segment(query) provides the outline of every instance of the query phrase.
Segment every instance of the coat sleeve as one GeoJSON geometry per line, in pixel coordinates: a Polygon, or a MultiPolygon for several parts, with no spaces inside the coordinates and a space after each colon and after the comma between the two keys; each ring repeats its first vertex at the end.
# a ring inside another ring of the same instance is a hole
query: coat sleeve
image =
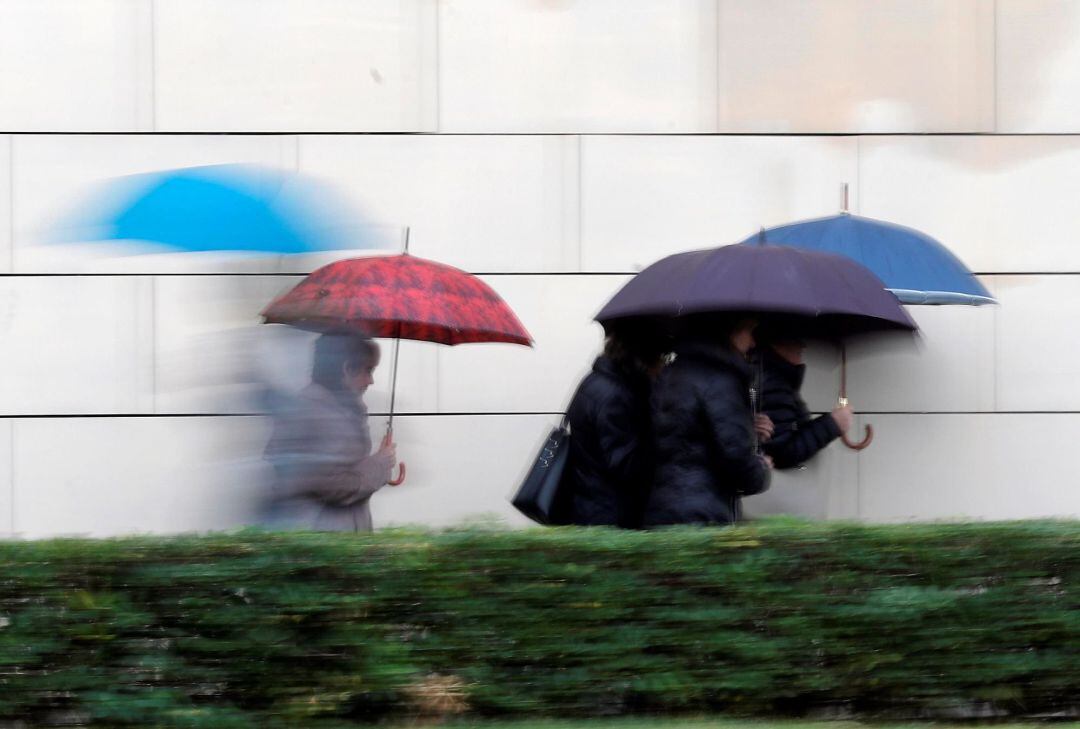
{"type": "Polygon", "coordinates": [[[767,468],[756,452],[756,440],[753,432],[752,417],[743,401],[742,395],[735,386],[709,387],[703,399],[705,415],[713,443],[713,449],[719,461],[718,467],[731,481],[740,495],[753,495],[767,490],[770,481],[767,468]]]}
{"type": "Polygon", "coordinates": [[[296,414],[278,425],[267,449],[267,457],[273,464],[285,491],[293,495],[304,495],[334,506],[348,506],[369,497],[385,485],[391,477],[392,464],[389,458],[376,452],[357,459],[355,455],[341,448],[340,441],[329,431],[331,424],[315,410],[296,414]]]}
{"type": "Polygon", "coordinates": [[[840,430],[830,413],[801,424],[794,422],[781,433],[775,434],[773,438],[764,445],[764,449],[774,460],[775,466],[781,469],[792,468],[802,465],[840,436],[840,430]]]}
{"type": "Polygon", "coordinates": [[[375,452],[357,462],[316,475],[314,482],[318,492],[327,503],[349,506],[368,498],[388,483],[391,477],[392,464],[389,458],[375,452]]]}

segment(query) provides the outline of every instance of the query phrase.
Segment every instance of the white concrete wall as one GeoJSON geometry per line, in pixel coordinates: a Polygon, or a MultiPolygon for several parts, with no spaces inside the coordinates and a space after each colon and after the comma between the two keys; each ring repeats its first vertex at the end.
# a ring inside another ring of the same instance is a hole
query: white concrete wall
{"type": "MultiPolygon", "coordinates": [[[[101,178],[164,168],[249,161],[319,176],[358,204],[391,243],[409,225],[412,251],[481,274],[514,308],[536,339],[535,350],[493,344],[451,348],[408,342],[401,349],[397,435],[411,473],[407,485],[378,494],[373,505],[378,523],[448,524],[486,511],[520,524],[505,499],[545,430],[555,422],[600,343],[591,315],[635,270],[672,251],[735,241],[760,227],[836,211],[841,183],[850,183],[853,211],[925,229],[962,257],[1002,301],[999,308],[912,308],[924,332],[923,342],[852,347],[849,393],[878,438],[859,455],[835,445],[805,471],[780,476],[771,493],[750,500],[750,511],[877,520],[1080,515],[1070,444],[1080,435],[1075,326],[1080,317],[1080,208],[1075,201],[1080,164],[1079,0],[680,0],[628,2],[550,0],[0,0],[0,533],[37,535],[224,528],[243,523],[260,474],[266,424],[252,415],[255,374],[292,386],[302,381],[309,337],[257,326],[260,307],[326,258],[230,260],[157,256],[118,258],[40,242],[49,224],[101,178]]],[[[817,410],[832,407],[838,371],[835,352],[814,351],[806,396],[817,410]]],[[[385,411],[390,348],[369,405],[385,411]]]]}

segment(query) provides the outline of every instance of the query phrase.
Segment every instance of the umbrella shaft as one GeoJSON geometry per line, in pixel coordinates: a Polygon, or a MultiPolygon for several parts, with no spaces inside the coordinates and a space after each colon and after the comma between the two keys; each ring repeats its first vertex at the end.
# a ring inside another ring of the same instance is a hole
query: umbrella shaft
{"type": "Polygon", "coordinates": [[[848,407],[848,348],[840,341],[840,394],[837,398],[837,404],[841,407],[848,407]]]}
{"type": "Polygon", "coordinates": [[[388,431],[392,430],[396,396],[396,385],[398,369],[398,364],[400,345],[400,338],[395,338],[394,343],[394,352],[391,381],[391,397],[388,421],[388,431]]]}
{"type": "MultiPolygon", "coordinates": [[[[398,361],[400,346],[401,326],[398,322],[397,333],[394,344],[394,357],[391,382],[391,398],[387,430],[392,431],[393,418],[396,396],[396,386],[398,367],[398,361]]],[[[408,255],[409,249],[410,227],[406,226],[404,230],[404,234],[403,253],[408,255]]]]}
{"type": "Polygon", "coordinates": [[[838,400],[840,407],[846,407],[848,404],[846,381],[847,366],[846,347],[842,342],[840,346],[841,362],[840,385],[839,397],[838,400]]]}

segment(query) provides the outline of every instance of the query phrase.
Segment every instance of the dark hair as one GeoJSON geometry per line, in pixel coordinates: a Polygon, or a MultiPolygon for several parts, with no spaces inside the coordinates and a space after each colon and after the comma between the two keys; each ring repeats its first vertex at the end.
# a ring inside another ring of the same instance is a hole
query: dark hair
{"type": "Polygon", "coordinates": [[[658,328],[645,324],[633,325],[608,325],[604,346],[604,355],[619,365],[627,368],[646,371],[656,366],[672,348],[671,337],[658,328]]]}
{"type": "Polygon", "coordinates": [[[731,338],[733,334],[744,326],[748,321],[755,320],[755,315],[741,312],[726,312],[722,313],[695,314],[685,317],[683,321],[682,338],[689,341],[707,342],[713,345],[719,345],[725,349],[732,349],[731,338]]]}
{"type": "Polygon", "coordinates": [[[377,366],[380,356],[380,348],[376,342],[368,338],[356,335],[324,334],[315,341],[312,374],[313,382],[334,391],[344,389],[343,377],[345,369],[355,372],[363,368],[377,366]]]}
{"type": "Polygon", "coordinates": [[[772,315],[763,318],[755,332],[755,339],[760,346],[789,343],[805,343],[812,323],[793,316],[786,316],[772,315]]]}

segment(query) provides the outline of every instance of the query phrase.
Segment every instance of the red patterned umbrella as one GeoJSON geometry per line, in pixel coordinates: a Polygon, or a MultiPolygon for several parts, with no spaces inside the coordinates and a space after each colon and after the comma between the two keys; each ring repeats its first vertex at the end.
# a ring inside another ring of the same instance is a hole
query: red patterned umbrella
{"type": "Polygon", "coordinates": [[[477,342],[506,342],[531,346],[531,337],[505,302],[483,281],[456,268],[404,254],[349,259],[335,262],[313,272],[294,288],[271,303],[263,312],[266,323],[280,323],[318,331],[356,331],[372,337],[394,337],[453,345],[477,342]]]}
{"type": "MultiPolygon", "coordinates": [[[[365,257],[337,261],[314,271],[290,291],[274,300],[262,313],[266,323],[278,323],[321,332],[357,332],[371,337],[396,338],[388,432],[392,429],[399,346],[401,338],[453,345],[465,343],[502,342],[531,346],[531,338],[511,309],[488,285],[474,276],[455,268],[406,254],[401,255],[365,257]]],[[[402,462],[399,477],[390,483],[395,486],[404,480],[405,467],[402,462]]]]}

